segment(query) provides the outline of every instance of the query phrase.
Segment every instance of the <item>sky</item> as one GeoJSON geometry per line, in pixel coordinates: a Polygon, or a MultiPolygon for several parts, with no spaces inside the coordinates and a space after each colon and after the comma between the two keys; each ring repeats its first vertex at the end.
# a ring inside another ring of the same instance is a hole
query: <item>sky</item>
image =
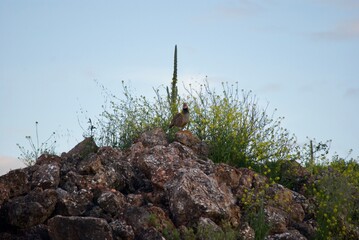
{"type": "Polygon", "coordinates": [[[276,116],[285,118],[281,124],[297,137],[299,144],[305,144],[307,137],[322,141],[332,139],[331,152],[344,156],[353,148],[352,157],[359,156],[359,0],[235,0],[177,1],[165,0],[141,1],[49,0],[1,0],[0,8],[0,175],[24,166],[18,158],[21,152],[16,144],[30,149],[25,136],[35,137],[35,122],[38,122],[39,140],[44,141],[56,131],[56,153],[66,152],[82,140],[87,118],[96,119],[102,111],[101,107],[105,101],[100,85],[104,86],[121,98],[121,80],[130,85],[136,95],[151,96],[153,87],[169,86],[172,77],[174,45],[178,45],[178,72],[179,86],[202,82],[206,77],[211,86],[218,90],[222,82],[237,83],[241,89],[252,90],[257,97],[260,105],[264,107],[269,103],[269,110],[277,109],[276,116]]]}

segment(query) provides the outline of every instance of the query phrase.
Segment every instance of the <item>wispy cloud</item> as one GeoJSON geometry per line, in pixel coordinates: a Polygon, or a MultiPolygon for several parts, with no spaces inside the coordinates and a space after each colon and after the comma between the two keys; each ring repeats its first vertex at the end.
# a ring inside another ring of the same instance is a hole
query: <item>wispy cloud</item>
{"type": "Polygon", "coordinates": [[[355,19],[357,20],[354,20],[338,24],[331,29],[330,29],[323,31],[312,33],[312,37],[315,39],[320,40],[331,40],[335,41],[346,40],[355,40],[359,39],[359,19],[355,19]]]}

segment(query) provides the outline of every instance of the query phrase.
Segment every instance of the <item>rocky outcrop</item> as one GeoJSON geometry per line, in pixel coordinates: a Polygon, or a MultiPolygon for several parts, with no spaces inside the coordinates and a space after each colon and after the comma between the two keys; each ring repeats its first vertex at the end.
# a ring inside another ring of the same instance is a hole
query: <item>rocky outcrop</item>
{"type": "Polygon", "coordinates": [[[301,194],[286,188],[279,184],[270,184],[267,178],[251,170],[244,168],[235,168],[225,164],[214,164],[208,157],[208,146],[186,130],[175,133],[175,142],[169,143],[163,130],[155,129],[142,134],[129,149],[122,151],[109,147],[97,147],[92,138],[87,138],[68,152],[59,156],[43,155],[37,160],[35,166],[14,170],[0,177],[0,239],[165,239],[204,239],[208,236],[224,236],[228,239],[255,239],[256,226],[252,224],[250,211],[254,213],[260,210],[258,203],[263,205],[264,225],[268,226],[267,239],[311,239],[315,231],[315,222],[310,219],[308,200],[301,194]]]}

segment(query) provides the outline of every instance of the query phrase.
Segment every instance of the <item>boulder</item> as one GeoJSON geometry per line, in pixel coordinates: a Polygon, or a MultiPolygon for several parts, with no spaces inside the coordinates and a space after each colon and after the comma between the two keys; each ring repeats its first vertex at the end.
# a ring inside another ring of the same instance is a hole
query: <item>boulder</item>
{"type": "Polygon", "coordinates": [[[57,197],[56,214],[60,215],[69,216],[79,216],[83,215],[86,211],[88,209],[94,205],[92,202],[93,194],[92,192],[85,189],[78,191],[67,192],[66,190],[59,188],[57,190],[56,188],[57,197]]]}
{"type": "Polygon", "coordinates": [[[63,160],[62,158],[56,155],[50,154],[45,154],[47,153],[43,154],[36,160],[36,165],[49,164],[56,164],[60,166],[63,160]]]}
{"type": "Polygon", "coordinates": [[[238,170],[238,169],[222,163],[215,165],[215,167],[213,177],[216,179],[219,184],[220,185],[224,185],[230,189],[231,189],[232,193],[236,193],[237,192],[239,187],[244,185],[245,184],[241,184],[242,172],[238,170]]]}
{"type": "Polygon", "coordinates": [[[272,235],[266,237],[265,240],[307,240],[307,238],[302,235],[296,230],[290,230],[288,231],[283,233],[272,235]]]}
{"type": "Polygon", "coordinates": [[[271,206],[267,206],[264,210],[266,218],[266,223],[269,225],[270,229],[270,234],[274,234],[283,233],[287,231],[287,227],[289,224],[289,219],[287,213],[280,209],[271,206]]]}
{"type": "Polygon", "coordinates": [[[184,131],[179,131],[175,133],[175,141],[176,141],[194,150],[199,156],[208,157],[209,153],[209,148],[208,144],[202,141],[197,137],[193,135],[190,131],[186,130],[184,131]]]}
{"type": "Polygon", "coordinates": [[[124,195],[121,193],[117,191],[111,192],[113,191],[105,191],[107,192],[103,192],[97,200],[98,203],[101,208],[105,211],[113,215],[114,215],[121,211],[124,206],[125,208],[126,203],[126,199],[124,195]]]}
{"type": "Polygon", "coordinates": [[[206,171],[213,171],[208,169],[212,167],[213,163],[207,162],[200,159],[196,157],[195,153],[189,148],[185,146],[181,145],[177,143],[173,143],[167,146],[157,145],[149,149],[145,148],[145,149],[140,146],[134,148],[133,157],[130,156],[130,160],[134,166],[138,168],[144,174],[146,178],[150,180],[152,185],[157,188],[163,189],[165,183],[172,180],[176,176],[178,169],[183,168],[198,168],[203,169],[206,171]]]}
{"type": "Polygon", "coordinates": [[[24,229],[32,227],[39,224],[43,223],[50,217],[54,210],[57,200],[57,195],[55,190],[49,189],[43,190],[39,188],[36,188],[27,195],[17,197],[8,202],[4,206],[6,223],[11,226],[24,229]]]}
{"type": "Polygon", "coordinates": [[[27,169],[29,168],[24,168],[26,169],[19,169],[13,170],[6,174],[2,176],[0,176],[0,204],[1,204],[10,198],[22,195],[29,192],[31,189],[31,183],[29,180],[29,175],[27,169]]]}
{"type": "Polygon", "coordinates": [[[53,163],[45,163],[39,166],[32,176],[32,188],[39,187],[43,189],[53,188],[57,188],[58,185],[60,181],[60,168],[57,162],[53,163]]]}
{"type": "Polygon", "coordinates": [[[36,240],[45,240],[50,239],[48,232],[48,226],[44,224],[40,224],[26,229],[17,229],[16,231],[10,232],[0,232],[0,239],[3,240],[29,240],[27,239],[36,240]]]}
{"type": "Polygon", "coordinates": [[[90,217],[65,216],[58,215],[48,220],[48,225],[50,238],[54,240],[64,240],[62,239],[71,240],[91,240],[104,239],[113,240],[111,228],[107,222],[103,219],[90,217]]]}
{"type": "Polygon", "coordinates": [[[88,157],[77,163],[77,172],[82,175],[94,175],[104,169],[101,163],[101,158],[97,155],[93,154],[88,157]]]}
{"type": "Polygon", "coordinates": [[[135,239],[135,235],[132,227],[125,222],[124,220],[118,219],[110,223],[110,226],[112,230],[113,239],[116,240],[131,240],[135,239]]]}
{"type": "Polygon", "coordinates": [[[70,152],[65,153],[63,157],[68,158],[75,159],[73,160],[83,159],[87,157],[88,155],[92,153],[96,153],[98,149],[98,147],[92,137],[87,137],[89,138],[86,138],[81,142],[77,144],[74,148],[69,151],[70,152]]]}
{"type": "Polygon", "coordinates": [[[124,216],[125,220],[132,228],[137,239],[142,232],[151,227],[150,224],[150,212],[144,207],[130,206],[124,210],[124,216]]]}
{"type": "MultiPolygon", "coordinates": [[[[169,201],[169,208],[173,216],[173,218],[177,226],[184,225],[190,225],[197,221],[201,217],[207,217],[217,223],[230,218],[232,211],[231,207],[236,202],[230,191],[223,192],[219,187],[218,183],[212,178],[211,178],[198,169],[187,169],[183,168],[178,170],[180,174],[174,179],[166,184],[165,188],[169,201]],[[190,209],[190,214],[187,213],[190,209]]],[[[235,218],[239,218],[239,216],[232,216],[235,218]]]]}
{"type": "Polygon", "coordinates": [[[303,196],[290,190],[279,184],[273,184],[268,188],[266,192],[269,197],[269,204],[278,208],[288,213],[288,217],[290,217],[291,221],[297,222],[301,222],[304,220],[305,214],[302,204],[306,203],[306,198],[303,196]]]}
{"type": "Polygon", "coordinates": [[[246,222],[244,222],[243,224],[242,222],[240,229],[240,233],[242,237],[242,239],[249,240],[255,240],[255,232],[253,228],[246,222]]]}
{"type": "Polygon", "coordinates": [[[165,146],[168,145],[167,137],[164,131],[160,128],[155,128],[155,129],[147,131],[141,134],[139,138],[135,141],[137,142],[141,142],[142,143],[144,147],[153,147],[159,145],[165,146]]]}

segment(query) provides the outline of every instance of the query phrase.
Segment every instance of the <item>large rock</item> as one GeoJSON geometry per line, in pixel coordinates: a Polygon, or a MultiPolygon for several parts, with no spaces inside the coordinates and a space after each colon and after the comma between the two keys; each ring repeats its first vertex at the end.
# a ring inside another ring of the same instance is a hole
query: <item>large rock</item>
{"type": "Polygon", "coordinates": [[[288,214],[284,211],[280,209],[271,206],[267,206],[264,210],[266,218],[266,222],[270,227],[270,233],[273,234],[283,233],[287,231],[287,226],[289,225],[289,221],[288,214]]]}
{"type": "Polygon", "coordinates": [[[133,156],[130,156],[130,160],[133,164],[135,166],[140,169],[151,182],[155,187],[163,189],[165,183],[172,180],[178,173],[178,169],[183,168],[197,168],[202,169],[205,171],[212,171],[213,163],[208,161],[204,161],[196,157],[195,153],[189,148],[185,146],[181,145],[177,143],[173,143],[167,146],[157,145],[151,148],[144,148],[141,143],[137,143],[133,148],[134,149],[132,152],[133,156]]]}
{"type": "Polygon", "coordinates": [[[235,200],[233,196],[229,191],[223,192],[219,187],[218,183],[212,178],[211,178],[198,169],[187,169],[183,168],[178,170],[181,174],[176,178],[169,182],[165,186],[169,201],[169,207],[177,226],[184,225],[189,225],[197,222],[200,217],[207,217],[217,223],[232,217],[239,219],[239,215],[232,215],[232,206],[234,206],[235,200]]]}
{"type": "Polygon", "coordinates": [[[184,131],[180,131],[176,132],[175,137],[175,141],[179,142],[184,145],[189,147],[195,151],[199,156],[206,157],[209,155],[209,148],[208,144],[202,141],[197,137],[193,135],[190,131],[186,130],[184,131]]]}
{"type": "Polygon", "coordinates": [[[272,235],[266,237],[265,240],[307,240],[307,238],[302,235],[299,231],[295,230],[290,230],[288,231],[283,233],[272,235]]]}
{"type": "Polygon", "coordinates": [[[14,227],[21,228],[29,228],[36,225],[40,224],[46,221],[48,217],[50,217],[54,210],[57,200],[57,195],[55,190],[49,189],[43,190],[39,188],[36,188],[27,195],[17,197],[13,199],[4,205],[6,223],[14,227]]]}
{"type": "Polygon", "coordinates": [[[47,163],[49,164],[44,164],[40,165],[38,169],[33,173],[32,178],[32,186],[33,188],[38,187],[42,188],[42,189],[55,188],[57,187],[60,181],[60,168],[58,164],[56,163],[47,163]]]}
{"type": "Polygon", "coordinates": [[[98,203],[101,208],[105,211],[113,215],[114,215],[124,209],[121,208],[125,207],[126,203],[126,199],[124,195],[122,193],[115,191],[106,191],[108,192],[103,192],[97,200],[98,203]]]}
{"type": "Polygon", "coordinates": [[[305,204],[307,202],[305,197],[291,190],[286,188],[279,184],[273,184],[272,186],[267,189],[267,194],[269,197],[269,204],[283,210],[283,211],[287,212],[289,217],[290,217],[291,221],[300,222],[302,222],[305,216],[305,213],[302,204],[305,204]]]}
{"type": "Polygon", "coordinates": [[[41,224],[25,229],[17,229],[16,231],[10,232],[0,232],[0,239],[3,240],[29,240],[27,239],[36,240],[46,240],[50,239],[48,232],[48,230],[47,225],[43,224],[41,224]]]}
{"type": "Polygon", "coordinates": [[[158,145],[162,145],[164,146],[168,145],[168,143],[166,135],[164,131],[160,128],[155,128],[155,129],[142,133],[138,139],[137,138],[136,142],[140,142],[146,147],[153,147],[158,145]]]}
{"type": "Polygon", "coordinates": [[[92,202],[93,194],[92,192],[85,189],[78,191],[67,192],[66,190],[59,188],[56,190],[57,196],[56,214],[60,215],[69,216],[79,216],[83,215],[86,211],[88,209],[94,205],[92,202]]]}
{"type": "Polygon", "coordinates": [[[126,220],[127,223],[131,225],[134,230],[137,234],[143,230],[149,228],[149,223],[150,213],[143,207],[139,207],[133,206],[135,207],[130,207],[125,209],[124,212],[124,216],[126,220]]]}
{"type": "Polygon", "coordinates": [[[89,138],[86,138],[67,153],[63,155],[65,156],[64,157],[73,159],[75,160],[82,159],[86,158],[89,154],[94,153],[96,153],[98,149],[98,147],[92,137],[87,137],[89,138]]]}
{"type": "Polygon", "coordinates": [[[48,154],[44,153],[46,154],[42,154],[36,161],[36,165],[49,164],[56,164],[60,166],[63,160],[62,158],[56,155],[48,154]]]}
{"type": "Polygon", "coordinates": [[[131,240],[135,239],[135,235],[132,227],[125,222],[125,221],[120,219],[116,219],[116,220],[110,223],[112,230],[113,239],[116,240],[131,240]]]}
{"type": "Polygon", "coordinates": [[[67,217],[58,215],[48,220],[49,234],[52,240],[94,240],[103,239],[112,240],[112,233],[111,228],[107,222],[103,219],[90,217],[79,217],[71,216],[67,217]]]}
{"type": "Polygon", "coordinates": [[[6,174],[7,175],[0,176],[0,204],[3,204],[2,203],[10,198],[18,196],[27,193],[31,190],[31,182],[29,181],[29,177],[28,173],[27,168],[25,169],[21,169],[13,170],[6,174]]]}

